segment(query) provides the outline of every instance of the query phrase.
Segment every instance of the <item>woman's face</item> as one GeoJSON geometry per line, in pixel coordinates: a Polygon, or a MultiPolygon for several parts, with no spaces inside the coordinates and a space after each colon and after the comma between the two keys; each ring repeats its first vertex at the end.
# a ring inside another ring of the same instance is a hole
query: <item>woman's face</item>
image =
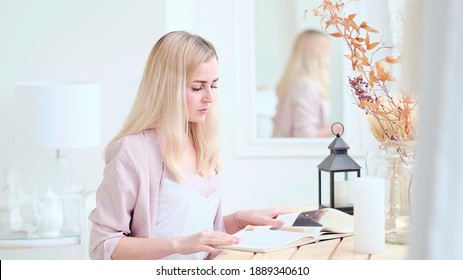
{"type": "Polygon", "coordinates": [[[193,74],[192,79],[187,85],[186,90],[186,98],[188,110],[188,121],[198,123],[203,122],[210,108],[216,97],[218,78],[218,61],[214,58],[212,58],[200,65],[196,73],[193,74]]]}

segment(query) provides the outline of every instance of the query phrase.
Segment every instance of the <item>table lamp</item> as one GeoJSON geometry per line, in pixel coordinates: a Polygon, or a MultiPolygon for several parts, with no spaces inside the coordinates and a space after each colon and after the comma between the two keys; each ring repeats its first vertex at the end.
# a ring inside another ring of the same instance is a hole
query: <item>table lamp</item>
{"type": "MultiPolygon", "coordinates": [[[[99,83],[93,82],[45,81],[27,81],[16,84],[16,91],[28,104],[31,111],[31,123],[35,130],[34,137],[38,147],[55,150],[55,156],[46,162],[44,169],[37,183],[39,195],[50,189],[62,198],[64,211],[66,217],[66,208],[73,207],[72,201],[80,200],[84,190],[84,184],[72,167],[68,159],[62,155],[61,150],[66,149],[79,149],[100,146],[100,136],[101,108],[99,83]]],[[[80,220],[76,218],[71,220],[65,217],[65,224],[72,222],[76,225],[69,225],[69,231],[79,231],[80,220]]],[[[80,211],[80,205],[73,205],[75,209],[67,211],[80,211]]]]}

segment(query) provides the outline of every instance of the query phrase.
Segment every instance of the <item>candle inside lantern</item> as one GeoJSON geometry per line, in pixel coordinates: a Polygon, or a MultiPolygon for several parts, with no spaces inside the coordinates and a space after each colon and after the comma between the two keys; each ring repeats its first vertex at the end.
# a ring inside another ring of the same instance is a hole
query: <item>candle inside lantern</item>
{"type": "Polygon", "coordinates": [[[349,196],[349,185],[348,181],[339,181],[335,182],[335,204],[336,206],[345,205],[349,204],[350,201],[349,196]]]}
{"type": "Polygon", "coordinates": [[[354,251],[360,253],[379,253],[385,250],[385,211],[384,204],[385,194],[384,179],[375,177],[361,177],[353,180],[351,185],[354,189],[354,207],[355,211],[354,216],[354,251]]]}

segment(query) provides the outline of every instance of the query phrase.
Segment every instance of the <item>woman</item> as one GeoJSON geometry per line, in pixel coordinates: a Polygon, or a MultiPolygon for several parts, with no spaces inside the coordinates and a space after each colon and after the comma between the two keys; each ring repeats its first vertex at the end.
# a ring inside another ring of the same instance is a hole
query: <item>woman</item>
{"type": "Polygon", "coordinates": [[[331,43],[326,34],[313,30],[306,30],[299,34],[295,42],[288,62],[280,81],[277,86],[276,91],[278,101],[276,113],[273,119],[274,124],[273,137],[321,137],[330,136],[331,132],[328,118],[329,110],[329,93],[328,89],[329,81],[329,65],[331,49],[331,43]]]}
{"type": "Polygon", "coordinates": [[[122,129],[110,142],[106,150],[104,178],[96,193],[97,207],[88,216],[93,223],[90,238],[90,258],[97,259],[201,259],[220,252],[212,246],[236,244],[239,240],[231,235],[248,224],[265,225],[281,225],[282,221],[272,218],[286,211],[271,209],[239,211],[227,216],[222,216],[220,204],[220,183],[219,134],[217,108],[214,104],[217,98],[218,76],[218,59],[214,46],[201,37],[181,31],[165,34],[154,46],[147,61],[134,105],[122,129]]]}

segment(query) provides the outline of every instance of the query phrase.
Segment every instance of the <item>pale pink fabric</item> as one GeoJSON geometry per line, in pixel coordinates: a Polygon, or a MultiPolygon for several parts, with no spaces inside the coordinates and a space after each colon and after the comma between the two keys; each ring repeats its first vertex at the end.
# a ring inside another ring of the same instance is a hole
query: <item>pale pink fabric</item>
{"type": "MultiPolygon", "coordinates": [[[[163,187],[159,190],[158,218],[156,228],[154,235],[159,236],[188,236],[206,230],[214,230],[214,222],[221,198],[219,174],[208,180],[198,175],[184,171],[185,175],[183,184],[178,183],[168,177],[164,181],[163,187]]],[[[172,254],[163,258],[165,260],[202,260],[209,254],[206,252],[197,252],[190,254],[172,254]]]]}
{"type": "MultiPolygon", "coordinates": [[[[89,218],[93,222],[89,245],[89,254],[92,259],[110,259],[113,252],[120,238],[124,236],[143,237],[153,237],[157,218],[158,200],[159,190],[163,180],[163,163],[158,138],[154,130],[148,130],[124,137],[111,145],[105,155],[106,166],[104,172],[104,177],[96,193],[96,208],[90,213],[89,218]]],[[[214,230],[224,231],[222,212],[219,206],[214,223],[214,230]]]]}
{"type": "Polygon", "coordinates": [[[274,124],[273,133],[273,137],[315,137],[318,130],[328,124],[329,102],[321,97],[313,83],[308,79],[299,79],[290,86],[286,95],[279,99],[277,106],[276,113],[273,119],[274,124]]]}

